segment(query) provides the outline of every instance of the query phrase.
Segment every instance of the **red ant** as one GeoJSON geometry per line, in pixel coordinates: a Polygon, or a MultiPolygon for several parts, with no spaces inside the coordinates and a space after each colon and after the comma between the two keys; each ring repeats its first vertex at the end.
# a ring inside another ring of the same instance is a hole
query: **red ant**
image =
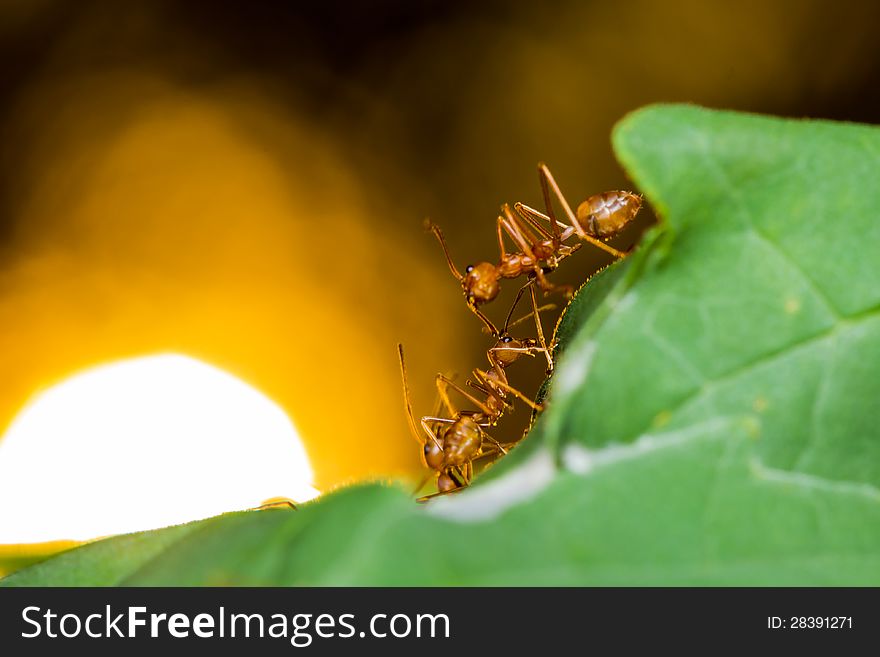
{"type": "MultiPolygon", "coordinates": [[[[467,485],[472,475],[473,461],[484,456],[495,454],[504,449],[493,439],[489,438],[471,414],[456,411],[445,394],[440,396],[447,405],[447,411],[454,417],[423,416],[420,421],[424,436],[419,432],[412,409],[402,345],[398,344],[399,357],[404,390],[404,398],[410,430],[422,446],[422,452],[425,465],[437,473],[437,486],[438,494],[449,493],[467,485]],[[484,438],[496,444],[491,448],[484,445],[484,438]],[[442,430],[440,425],[447,425],[442,430]]],[[[426,496],[418,501],[426,499],[432,496],[426,496]]]]}
{"type": "Polygon", "coordinates": [[[461,284],[469,307],[491,330],[493,325],[477,307],[495,299],[500,291],[500,280],[517,278],[525,273],[535,279],[545,293],[562,288],[570,297],[572,286],[556,286],[547,281],[546,274],[555,269],[563,259],[578,249],[582,244],[570,246],[563,243],[573,235],[620,259],[627,254],[601,241],[615,235],[637,215],[641,205],[641,197],[630,192],[611,191],[591,196],[578,206],[577,217],[572,211],[548,168],[542,162],[539,166],[539,176],[547,214],[521,203],[515,203],[513,210],[506,203],[502,207],[502,215],[496,218],[496,231],[500,255],[499,263],[481,262],[467,266],[463,275],[455,266],[440,227],[426,219],[426,226],[435,236],[443,249],[450,271],[461,284]],[[557,221],[553,209],[550,192],[552,188],[571,225],[557,221]],[[504,244],[504,232],[515,244],[520,251],[508,253],[504,244]]]}
{"type": "Polygon", "coordinates": [[[526,213],[518,210],[515,214],[505,203],[502,207],[502,216],[497,217],[496,228],[500,257],[498,264],[483,262],[466,266],[464,275],[459,271],[452,260],[442,230],[428,219],[425,226],[435,235],[443,250],[451,273],[461,283],[469,308],[491,329],[492,325],[478,307],[495,299],[500,293],[500,279],[515,279],[526,273],[536,279],[545,293],[557,289],[544,275],[556,268],[561,260],[580,248],[580,244],[570,246],[562,244],[561,234],[558,223],[551,222],[551,233],[526,213]],[[504,243],[505,232],[521,251],[508,252],[504,243]],[[538,232],[537,237],[529,227],[538,232]]]}
{"type": "MultiPolygon", "coordinates": [[[[484,432],[485,428],[496,426],[504,412],[512,406],[507,394],[513,395],[537,411],[543,410],[542,406],[535,403],[509,384],[505,368],[524,354],[533,355],[541,350],[545,353],[552,368],[548,350],[533,339],[513,339],[507,333],[513,312],[526,287],[531,289],[534,316],[540,332],[540,319],[531,282],[521,289],[509,313],[502,332],[493,331],[501,336],[487,354],[491,367],[487,370],[475,368],[472,373],[473,379],[465,383],[486,397],[482,400],[441,373],[436,376],[435,382],[440,400],[450,417],[440,417],[436,410],[432,415],[421,417],[420,424],[423,434],[419,432],[412,409],[402,345],[398,347],[406,410],[411,431],[422,446],[425,465],[437,473],[438,494],[448,493],[468,485],[473,475],[473,461],[488,456],[506,453],[506,449],[497,441],[484,432]],[[455,390],[479,410],[458,410],[448,395],[450,387],[455,390]],[[441,425],[448,425],[444,430],[441,425]]],[[[419,498],[421,502],[434,495],[419,498]]]]}
{"type": "Polygon", "coordinates": [[[538,308],[534,288],[534,278],[520,288],[507,316],[502,330],[498,331],[489,321],[487,331],[497,338],[495,345],[488,350],[487,356],[493,367],[505,368],[524,354],[532,356],[536,353],[544,353],[548,364],[547,373],[551,374],[554,366],[550,351],[547,346],[540,317],[540,312],[557,308],[554,304],[547,304],[538,308]],[[537,339],[528,338],[516,339],[509,335],[509,328],[530,318],[534,318],[537,334],[537,339]],[[533,311],[511,323],[513,314],[526,288],[529,289],[533,311]]]}

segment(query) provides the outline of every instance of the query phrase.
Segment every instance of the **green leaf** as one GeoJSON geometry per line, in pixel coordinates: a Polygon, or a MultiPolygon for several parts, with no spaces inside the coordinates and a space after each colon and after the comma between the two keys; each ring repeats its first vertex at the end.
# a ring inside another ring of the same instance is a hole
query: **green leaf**
{"type": "Polygon", "coordinates": [[[636,252],[583,287],[557,329],[561,352],[546,411],[524,443],[465,492],[420,508],[400,490],[379,486],[355,486],[293,511],[232,514],[190,525],[96,542],[10,576],[2,584],[461,585],[880,584],[880,429],[874,411],[880,396],[880,190],[875,183],[880,154],[880,131],[862,126],[776,119],[678,106],[647,108],[628,117],[615,130],[614,145],[619,158],[662,219],[636,252]]]}
{"type": "Polygon", "coordinates": [[[173,546],[176,541],[194,528],[195,523],[155,531],[141,532],[98,541],[64,552],[59,555],[18,572],[0,581],[0,586],[113,586],[121,583],[145,563],[173,546]]]}

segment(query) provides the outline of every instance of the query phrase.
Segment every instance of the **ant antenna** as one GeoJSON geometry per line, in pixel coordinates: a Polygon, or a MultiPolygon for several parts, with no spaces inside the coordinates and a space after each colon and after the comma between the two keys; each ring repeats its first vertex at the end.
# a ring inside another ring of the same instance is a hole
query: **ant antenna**
{"type": "Polygon", "coordinates": [[[500,335],[507,335],[508,329],[509,329],[512,317],[518,304],[521,299],[524,292],[527,287],[533,284],[534,280],[531,280],[520,288],[505,320],[502,331],[500,335]]]}
{"type": "MultiPolygon", "coordinates": [[[[494,333],[486,327],[482,328],[483,334],[492,335],[496,337],[503,337],[512,328],[529,320],[533,319],[534,312],[531,312],[527,314],[509,322],[504,331],[500,333],[494,333]]],[[[536,310],[539,314],[545,312],[555,310],[558,308],[557,304],[551,303],[547,303],[536,308],[536,310]]]]}
{"type": "Polygon", "coordinates": [[[459,281],[463,281],[463,277],[454,264],[452,260],[446,243],[444,237],[440,228],[429,219],[425,219],[424,225],[426,229],[431,231],[435,236],[439,242],[443,250],[449,267],[451,272],[459,281]]]}
{"type": "MultiPolygon", "coordinates": [[[[515,320],[510,323],[508,328],[512,328],[520,324],[529,320],[533,319],[533,313],[529,313],[515,320]]],[[[540,306],[536,309],[538,313],[555,310],[557,309],[557,305],[553,303],[548,303],[540,306]]]]}
{"type": "Polygon", "coordinates": [[[420,438],[415,422],[412,408],[410,392],[408,382],[404,357],[403,345],[398,342],[398,352],[404,391],[404,398],[409,426],[412,434],[421,445],[423,442],[420,438]]]}

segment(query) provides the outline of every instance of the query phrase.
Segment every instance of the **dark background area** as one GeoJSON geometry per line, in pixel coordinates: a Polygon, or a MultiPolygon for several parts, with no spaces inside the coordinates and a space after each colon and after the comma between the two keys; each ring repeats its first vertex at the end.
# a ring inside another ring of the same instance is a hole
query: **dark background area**
{"type": "MultiPolygon", "coordinates": [[[[647,102],[682,101],[756,112],[875,123],[879,113],[880,49],[872,32],[880,11],[866,2],[659,2],[644,0],[623,4],[599,2],[406,2],[387,0],[365,3],[330,0],[321,3],[159,0],[121,4],[102,0],[74,2],[10,2],[2,35],[1,109],[6,125],[23,91],[39,78],[64,78],[102,70],[156,70],[180,84],[198,88],[238,76],[252,76],[282,105],[339,136],[362,175],[370,175],[378,196],[408,202],[412,194],[382,184],[382,168],[396,169],[419,181],[419,190],[434,197],[416,211],[454,224],[464,216],[489,213],[514,190],[534,188],[533,161],[578,157],[584,162],[601,161],[607,180],[621,179],[610,163],[607,139],[584,139],[600,133],[594,126],[601,117],[615,117],[647,102]],[[470,205],[477,194],[487,199],[479,209],[470,205]]],[[[16,197],[10,181],[22,157],[11,138],[4,149],[4,200],[9,204],[16,197]]]]}

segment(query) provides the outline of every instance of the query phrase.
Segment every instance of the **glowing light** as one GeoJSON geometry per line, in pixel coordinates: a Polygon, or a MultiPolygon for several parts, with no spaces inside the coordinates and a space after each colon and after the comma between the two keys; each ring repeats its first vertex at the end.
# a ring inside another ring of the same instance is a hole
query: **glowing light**
{"type": "Polygon", "coordinates": [[[83,539],[160,527],[253,507],[272,497],[285,497],[301,502],[316,496],[310,464],[296,430],[282,409],[249,385],[216,368],[181,355],[160,355],[123,361],[85,371],[38,395],[17,417],[0,443],[0,543],[19,543],[66,539],[83,539]]]}

